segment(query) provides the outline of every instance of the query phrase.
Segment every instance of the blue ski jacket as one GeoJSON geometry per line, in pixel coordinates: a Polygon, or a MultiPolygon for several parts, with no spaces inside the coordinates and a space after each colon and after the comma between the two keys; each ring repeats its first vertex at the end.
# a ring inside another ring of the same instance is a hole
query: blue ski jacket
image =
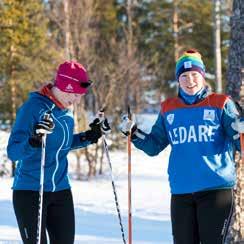
{"type": "Polygon", "coordinates": [[[138,129],[133,137],[132,141],[135,146],[151,156],[157,155],[165,148],[171,144],[171,150],[169,159],[168,172],[171,191],[172,194],[181,194],[192,193],[211,189],[226,188],[231,188],[235,185],[236,179],[234,160],[234,152],[235,148],[240,150],[239,134],[231,128],[231,123],[239,116],[234,103],[228,96],[213,93],[209,95],[205,89],[193,104],[188,104],[180,94],[175,98],[170,98],[161,103],[161,110],[155,123],[152,128],[151,132],[148,134],[138,129]]]}
{"type": "Polygon", "coordinates": [[[52,134],[47,135],[46,144],[45,170],[44,177],[44,191],[49,192],[53,192],[71,188],[70,187],[69,178],[67,172],[68,166],[67,155],[70,150],[85,147],[91,143],[88,141],[81,141],[79,137],[83,134],[73,134],[74,123],[73,114],[69,109],[62,109],[56,105],[52,100],[38,92],[34,92],[30,94],[29,99],[22,105],[18,111],[15,123],[11,132],[7,148],[8,157],[13,161],[17,161],[15,176],[12,188],[15,190],[28,190],[39,191],[40,185],[41,148],[35,148],[30,145],[28,141],[33,133],[34,127],[42,118],[45,113],[51,111],[51,116],[54,122],[55,126],[54,130],[52,134]]]}

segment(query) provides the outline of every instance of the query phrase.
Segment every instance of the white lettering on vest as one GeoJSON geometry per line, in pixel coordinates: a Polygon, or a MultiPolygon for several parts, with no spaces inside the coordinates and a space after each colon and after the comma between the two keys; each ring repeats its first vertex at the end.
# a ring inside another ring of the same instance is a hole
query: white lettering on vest
{"type": "Polygon", "coordinates": [[[179,141],[180,143],[184,143],[186,141],[187,137],[187,131],[185,127],[179,127],[179,141]]]}
{"type": "Polygon", "coordinates": [[[214,136],[216,131],[219,127],[219,125],[215,125],[217,126],[209,126],[209,128],[208,135],[211,142],[215,141],[214,140],[213,136],[214,136]]]}
{"type": "Polygon", "coordinates": [[[199,125],[198,128],[199,138],[199,142],[204,142],[202,141],[207,142],[208,140],[208,127],[204,125],[199,125]]]}
{"type": "Polygon", "coordinates": [[[175,139],[175,144],[178,144],[179,143],[177,139],[178,137],[178,136],[177,132],[178,128],[174,128],[173,131],[173,135],[176,140],[175,139]]]}
{"type": "Polygon", "coordinates": [[[193,142],[197,142],[197,139],[195,129],[193,125],[191,125],[189,129],[188,135],[188,139],[187,142],[191,142],[193,139],[193,142]]]}
{"type": "Polygon", "coordinates": [[[177,127],[170,131],[171,130],[168,131],[171,142],[175,145],[176,144],[190,143],[195,142],[193,143],[200,142],[213,142],[214,140],[214,136],[216,131],[219,127],[219,125],[215,126],[200,125],[198,126],[191,125],[188,127],[182,127],[184,126],[177,127]]]}

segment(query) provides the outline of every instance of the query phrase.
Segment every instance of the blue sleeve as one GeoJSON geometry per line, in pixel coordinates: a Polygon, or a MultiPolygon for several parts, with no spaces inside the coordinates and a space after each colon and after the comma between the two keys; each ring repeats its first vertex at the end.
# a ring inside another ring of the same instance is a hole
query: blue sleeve
{"type": "Polygon", "coordinates": [[[222,123],[224,128],[224,130],[227,136],[234,144],[236,148],[236,149],[240,151],[240,141],[238,132],[237,132],[231,127],[231,123],[235,121],[238,118],[239,114],[236,108],[236,106],[234,102],[230,99],[229,99],[225,105],[223,111],[222,119],[222,123]]]}
{"type": "Polygon", "coordinates": [[[139,149],[143,151],[150,156],[154,156],[159,154],[163,149],[167,147],[169,143],[164,124],[163,118],[161,114],[160,112],[155,123],[152,128],[151,132],[148,134],[140,130],[137,131],[133,137],[132,141],[135,146],[139,149]]]}
{"type": "Polygon", "coordinates": [[[16,120],[13,126],[9,139],[7,147],[7,151],[8,157],[11,161],[15,161],[20,160],[30,155],[34,153],[32,152],[40,149],[31,147],[28,141],[30,136],[32,135],[34,125],[36,122],[32,108],[31,104],[27,102],[22,105],[22,106],[19,110],[16,116],[16,120]]]}
{"type": "Polygon", "coordinates": [[[69,150],[73,150],[83,148],[91,144],[91,142],[87,140],[81,141],[81,139],[80,139],[82,135],[85,135],[85,132],[81,132],[83,133],[75,134],[73,136],[73,140],[71,145],[71,149],[69,150]]]}

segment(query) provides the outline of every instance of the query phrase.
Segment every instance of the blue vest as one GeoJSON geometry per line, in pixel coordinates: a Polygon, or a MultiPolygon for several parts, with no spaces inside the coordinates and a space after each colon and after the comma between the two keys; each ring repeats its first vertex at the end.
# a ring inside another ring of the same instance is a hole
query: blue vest
{"type": "Polygon", "coordinates": [[[235,184],[236,177],[235,173],[235,169],[233,161],[233,144],[228,137],[225,136],[223,128],[221,124],[221,116],[228,97],[224,95],[216,94],[211,94],[197,104],[189,105],[184,104],[180,98],[170,98],[163,102],[161,112],[169,143],[170,143],[172,148],[169,160],[169,165],[168,170],[171,192],[175,194],[190,193],[209,189],[231,187],[235,184]]]}

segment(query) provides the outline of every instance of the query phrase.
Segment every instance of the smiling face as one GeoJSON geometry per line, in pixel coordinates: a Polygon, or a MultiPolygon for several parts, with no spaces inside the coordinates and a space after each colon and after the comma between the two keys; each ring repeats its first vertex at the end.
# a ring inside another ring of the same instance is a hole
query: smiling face
{"type": "Polygon", "coordinates": [[[75,104],[78,104],[80,102],[82,95],[80,94],[71,93],[61,92],[60,96],[59,97],[60,102],[64,105],[63,106],[67,108],[75,104]]]}
{"type": "Polygon", "coordinates": [[[54,95],[62,104],[65,108],[70,108],[74,105],[79,103],[81,99],[81,98],[84,94],[69,93],[61,91],[60,89],[54,86],[52,89],[52,91],[54,95]]]}
{"type": "Polygon", "coordinates": [[[179,84],[183,91],[189,95],[194,95],[205,86],[205,80],[201,74],[199,72],[195,71],[189,71],[182,73],[179,78],[179,84]]]}

